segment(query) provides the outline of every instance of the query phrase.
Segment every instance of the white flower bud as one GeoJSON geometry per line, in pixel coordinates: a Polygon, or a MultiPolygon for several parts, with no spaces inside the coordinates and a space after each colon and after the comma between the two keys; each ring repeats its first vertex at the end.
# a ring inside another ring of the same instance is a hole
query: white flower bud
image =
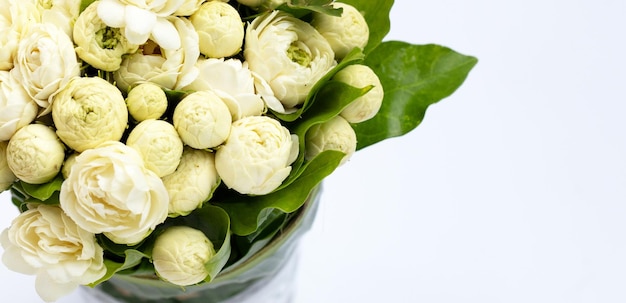
{"type": "Polygon", "coordinates": [[[210,274],[204,266],[215,254],[215,250],[212,243],[202,231],[186,226],[171,226],[155,240],[152,257],[155,270],[160,277],[165,280],[176,285],[185,286],[196,284],[204,280],[210,274]]]}
{"type": "Polygon", "coordinates": [[[107,71],[115,71],[119,69],[122,61],[122,55],[132,53],[138,50],[139,45],[129,43],[122,33],[122,29],[109,27],[98,17],[97,12],[98,2],[94,2],[85,9],[79,16],[73,28],[73,39],[76,46],[75,50],[77,55],[83,60],[95,68],[107,71]]]}
{"type": "Polygon", "coordinates": [[[35,118],[39,109],[37,105],[23,88],[12,76],[10,72],[6,71],[0,71],[0,141],[8,141],[15,132],[22,127],[31,123],[35,118]]]}
{"type": "Polygon", "coordinates": [[[306,135],[306,146],[305,159],[310,160],[312,159],[320,153],[327,150],[336,150],[345,153],[345,155],[340,164],[346,163],[356,150],[357,141],[355,132],[348,122],[340,116],[336,116],[329,121],[316,125],[309,129],[306,135]]]}
{"type": "Polygon", "coordinates": [[[52,110],[53,121],[57,130],[57,134],[66,145],[79,152],[95,147],[104,142],[120,140],[127,126],[128,118],[128,113],[123,97],[117,88],[102,78],[96,77],[88,78],[83,77],[72,79],[54,99],[52,110]]]}
{"type": "Polygon", "coordinates": [[[139,123],[130,133],[125,144],[137,150],[143,158],[146,167],[156,173],[157,176],[162,177],[170,174],[174,172],[179,164],[183,150],[183,144],[172,124],[162,120],[156,120],[150,119],[139,123]]]}
{"type": "Polygon", "coordinates": [[[244,33],[244,27],[240,16],[236,9],[230,5],[226,3],[218,1],[209,1],[201,5],[200,9],[190,16],[190,20],[198,32],[200,52],[208,57],[217,58],[230,57],[240,52],[243,43],[244,33]]]}
{"type": "Polygon", "coordinates": [[[321,13],[314,13],[311,23],[329,43],[335,53],[335,58],[341,59],[347,55],[353,48],[357,47],[362,49],[367,45],[369,38],[369,30],[367,22],[358,10],[351,5],[339,2],[333,2],[333,8],[342,8],[344,13],[339,17],[321,13]]]}
{"type": "Polygon", "coordinates": [[[295,135],[290,135],[289,130],[281,125],[277,120],[264,116],[250,116],[238,120],[233,123],[230,135],[224,145],[216,151],[216,169],[224,184],[242,194],[263,195],[269,193],[278,187],[291,172],[291,164],[298,155],[298,141],[295,135]]]}
{"type": "Polygon", "coordinates": [[[356,99],[341,112],[341,116],[351,123],[359,123],[368,120],[376,115],[382,104],[384,93],[382,85],[378,77],[371,68],[365,65],[356,64],[347,66],[336,74],[333,79],[347,84],[354,87],[361,88],[368,86],[374,86],[366,94],[356,99]]]}
{"type": "Polygon", "coordinates": [[[223,143],[229,135],[232,122],[231,114],[227,106],[220,97],[211,91],[199,91],[188,95],[176,106],[173,116],[173,123],[183,142],[192,147],[198,149],[204,149],[213,148],[223,143]]]}
{"type": "Polygon", "coordinates": [[[7,161],[7,147],[8,141],[0,141],[0,192],[7,190],[17,179],[9,167],[7,161]]]}
{"type": "Polygon", "coordinates": [[[209,197],[214,189],[219,183],[219,178],[215,166],[215,161],[214,154],[205,150],[198,150],[185,146],[180,163],[175,172],[162,178],[170,199],[169,208],[169,216],[174,217],[180,215],[187,215],[202,205],[209,197]]]}
{"type": "Polygon", "coordinates": [[[166,112],[168,103],[167,97],[164,91],[158,85],[148,82],[136,86],[130,90],[125,101],[129,112],[132,117],[139,122],[150,119],[158,119],[166,112]]]}
{"type": "Polygon", "coordinates": [[[64,179],[67,179],[71,171],[72,167],[75,162],[76,158],[79,154],[77,153],[72,153],[72,154],[68,156],[65,160],[61,169],[61,172],[64,179]]]}
{"type": "Polygon", "coordinates": [[[40,124],[30,124],[18,130],[8,143],[7,150],[7,163],[14,174],[20,179],[25,182],[33,184],[41,184],[49,181],[59,173],[65,157],[64,146],[51,128],[40,124]]]}

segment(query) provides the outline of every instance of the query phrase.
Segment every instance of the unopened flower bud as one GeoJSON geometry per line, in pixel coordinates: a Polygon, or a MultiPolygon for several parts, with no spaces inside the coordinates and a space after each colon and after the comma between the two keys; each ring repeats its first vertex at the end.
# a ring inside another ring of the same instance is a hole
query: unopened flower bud
{"type": "Polygon", "coordinates": [[[167,98],[163,90],[158,85],[148,82],[138,85],[130,90],[125,101],[130,114],[135,120],[140,121],[151,119],[158,119],[165,113],[168,103],[167,98]]]}
{"type": "Polygon", "coordinates": [[[53,130],[46,126],[38,124],[31,124],[22,128],[16,132],[9,142],[7,148],[7,163],[11,170],[18,178],[27,183],[36,184],[41,184],[49,181],[57,175],[61,168],[65,155],[63,145],[53,130]]]}
{"type": "Polygon", "coordinates": [[[365,65],[354,64],[346,67],[340,71],[334,76],[334,80],[340,81],[357,88],[362,88],[368,86],[374,86],[366,94],[356,99],[340,113],[349,123],[359,123],[367,120],[375,116],[381,107],[384,95],[384,91],[381,83],[378,77],[371,68],[365,65]]]}
{"type": "Polygon", "coordinates": [[[342,165],[349,160],[349,159],[356,150],[357,141],[355,132],[348,122],[340,116],[337,116],[326,122],[314,126],[306,133],[306,144],[305,159],[310,160],[312,159],[320,153],[327,150],[336,150],[345,153],[345,155],[341,162],[342,165]]]}
{"type": "Polygon", "coordinates": [[[139,123],[130,133],[127,139],[126,145],[136,149],[142,157],[146,167],[156,173],[157,176],[162,177],[170,174],[174,172],[179,164],[183,149],[183,144],[172,124],[162,120],[149,119],[139,123]]]}
{"type": "Polygon", "coordinates": [[[216,254],[212,243],[202,231],[186,226],[174,226],[169,228],[164,232],[158,236],[155,242],[152,254],[153,262],[157,274],[163,279],[176,285],[185,286],[196,284],[203,281],[209,274],[204,265],[216,254]]]}
{"type": "Polygon", "coordinates": [[[192,147],[198,149],[206,149],[215,147],[223,143],[229,135],[232,122],[232,116],[226,104],[214,93],[208,90],[195,92],[187,96],[176,106],[173,116],[173,123],[183,142],[192,147]]]}
{"type": "Polygon", "coordinates": [[[367,45],[369,38],[369,30],[367,22],[358,10],[352,6],[341,2],[332,3],[334,8],[343,8],[343,13],[339,17],[321,13],[314,13],[312,22],[311,23],[329,43],[335,53],[335,58],[341,59],[347,55],[353,48],[357,47],[362,49],[367,45]]]}
{"type": "Polygon", "coordinates": [[[12,184],[16,179],[16,177],[10,169],[7,162],[6,152],[8,141],[0,141],[0,192],[7,190],[12,184]]]}
{"type": "Polygon", "coordinates": [[[199,10],[194,13],[190,18],[193,25],[198,33],[200,52],[208,57],[215,58],[220,58],[232,56],[238,53],[241,49],[243,43],[244,33],[244,26],[240,16],[236,9],[230,5],[226,3],[218,1],[209,1],[201,5],[199,10]]]}

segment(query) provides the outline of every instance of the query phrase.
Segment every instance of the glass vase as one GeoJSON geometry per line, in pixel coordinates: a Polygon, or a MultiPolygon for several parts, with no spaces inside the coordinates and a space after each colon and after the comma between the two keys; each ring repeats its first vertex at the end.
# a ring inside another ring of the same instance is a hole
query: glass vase
{"type": "Polygon", "coordinates": [[[303,234],[310,229],[316,214],[322,190],[319,186],[314,189],[305,203],[299,210],[292,214],[286,227],[268,242],[249,258],[226,266],[212,282],[185,287],[177,286],[163,281],[152,275],[148,276],[138,276],[117,274],[107,281],[100,284],[93,288],[85,286],[80,288],[81,296],[86,302],[116,303],[133,302],[148,302],[171,303],[177,302],[196,303],[291,303],[294,294],[298,255],[298,244],[303,234]]]}

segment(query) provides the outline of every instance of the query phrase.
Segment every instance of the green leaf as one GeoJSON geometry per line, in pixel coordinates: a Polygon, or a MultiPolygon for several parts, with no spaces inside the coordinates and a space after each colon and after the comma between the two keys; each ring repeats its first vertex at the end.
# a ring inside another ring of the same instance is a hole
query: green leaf
{"type": "Polygon", "coordinates": [[[338,166],[344,155],[342,152],[329,150],[321,153],[309,162],[305,163],[302,174],[288,186],[282,189],[266,195],[260,196],[250,196],[240,195],[228,197],[214,203],[225,210],[229,215],[231,219],[231,228],[234,234],[242,236],[249,235],[256,231],[258,227],[262,222],[264,211],[270,211],[273,209],[278,209],[286,213],[290,213],[301,207],[307,199],[314,188],[338,166]]]}
{"type": "Polygon", "coordinates": [[[388,33],[390,29],[389,13],[394,2],[393,0],[343,0],[341,2],[351,5],[361,12],[365,19],[368,25],[370,34],[368,43],[364,50],[365,55],[369,53],[381,43],[384,38],[388,33]]]}
{"type": "Polygon", "coordinates": [[[125,254],[124,263],[115,262],[108,258],[104,258],[104,263],[107,269],[106,274],[102,278],[95,282],[89,285],[91,288],[111,278],[115,274],[121,271],[132,268],[140,264],[143,258],[149,258],[149,256],[137,250],[131,249],[126,249],[125,254]]]}
{"type": "Polygon", "coordinates": [[[31,184],[21,181],[22,187],[27,194],[34,198],[44,201],[52,197],[55,192],[60,191],[63,182],[63,178],[61,174],[59,174],[52,180],[46,183],[42,184],[31,184]]]}
{"type": "MultiPolygon", "coordinates": [[[[292,122],[300,118],[304,112],[318,102],[317,94],[338,71],[349,65],[354,64],[361,63],[365,57],[361,50],[357,48],[355,48],[338,64],[319,80],[318,80],[309,93],[301,108],[295,112],[289,114],[273,113],[276,117],[283,121],[292,122]]],[[[320,107],[316,105],[315,107],[320,107]]]]}
{"type": "Polygon", "coordinates": [[[358,150],[388,138],[404,135],[420,124],[429,105],[433,104],[450,95],[462,84],[471,70],[477,62],[476,58],[460,54],[448,48],[437,45],[414,45],[404,42],[392,41],[383,43],[367,56],[365,61],[366,65],[370,66],[379,77],[385,93],[383,103],[377,115],[371,119],[353,126],[357,134],[358,150]]]}
{"type": "Polygon", "coordinates": [[[333,0],[291,0],[277,7],[276,10],[280,10],[289,13],[298,18],[300,18],[312,12],[314,12],[336,16],[340,16],[342,12],[342,8],[333,8],[332,4],[333,0]]]}
{"type": "Polygon", "coordinates": [[[287,186],[292,182],[299,177],[302,172],[302,166],[304,162],[304,152],[306,149],[306,134],[310,128],[318,124],[328,121],[336,116],[353,101],[369,91],[372,87],[356,88],[339,81],[329,81],[320,91],[317,96],[316,106],[307,111],[299,121],[290,127],[291,131],[298,136],[300,153],[295,161],[292,165],[292,171],[286,180],[276,189],[279,190],[287,186]]]}
{"type": "Polygon", "coordinates": [[[80,5],[79,12],[81,13],[90,5],[97,0],[81,0],[80,5]]]}

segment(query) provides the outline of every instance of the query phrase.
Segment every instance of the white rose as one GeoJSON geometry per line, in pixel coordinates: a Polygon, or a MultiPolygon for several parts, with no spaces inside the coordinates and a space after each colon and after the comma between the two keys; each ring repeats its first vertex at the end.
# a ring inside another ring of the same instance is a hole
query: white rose
{"type": "Polygon", "coordinates": [[[145,120],[138,124],[130,133],[127,139],[126,144],[139,152],[143,159],[146,167],[154,172],[160,177],[168,175],[174,172],[179,164],[183,151],[183,144],[172,124],[162,120],[157,120],[152,119],[145,120]]]}
{"type": "Polygon", "coordinates": [[[237,10],[229,4],[218,1],[211,1],[203,3],[199,10],[190,16],[190,20],[198,32],[200,52],[208,57],[217,58],[229,57],[235,55],[240,52],[243,43],[244,33],[244,26],[237,10]]]}
{"type": "Polygon", "coordinates": [[[50,127],[39,124],[30,124],[18,130],[8,143],[7,150],[7,161],[10,168],[15,175],[20,179],[25,182],[33,184],[40,184],[48,182],[56,176],[61,169],[65,155],[65,148],[55,133],[50,127]]]}
{"type": "Polygon", "coordinates": [[[161,49],[150,39],[143,47],[143,52],[139,52],[131,55],[125,58],[122,63],[119,70],[114,73],[114,77],[119,88],[126,93],[129,89],[137,84],[145,82],[151,82],[168,89],[177,90],[188,85],[198,76],[198,72],[196,63],[200,55],[198,40],[198,35],[190,21],[186,18],[176,17],[170,17],[166,20],[172,23],[180,35],[181,39],[181,47],[174,50],[161,49]]]}
{"type": "Polygon", "coordinates": [[[15,60],[15,68],[10,72],[15,73],[15,77],[22,85],[39,106],[45,109],[41,115],[49,113],[53,96],[73,78],[79,76],[79,66],[72,41],[62,30],[51,24],[39,23],[27,27],[19,44],[15,60]]]}
{"type": "Polygon", "coordinates": [[[333,79],[345,83],[354,87],[361,88],[368,86],[374,86],[366,94],[356,99],[341,112],[341,116],[351,123],[359,123],[370,119],[376,115],[380,108],[384,97],[384,93],[382,85],[378,77],[371,68],[365,65],[356,64],[347,66],[336,74],[333,79]]]}
{"type": "Polygon", "coordinates": [[[163,279],[175,285],[186,286],[196,284],[204,280],[209,274],[205,265],[216,254],[212,243],[202,231],[186,226],[171,226],[155,240],[152,257],[156,273],[163,279]]]}
{"type": "Polygon", "coordinates": [[[79,152],[95,147],[104,142],[111,140],[115,141],[120,140],[127,126],[128,118],[128,113],[124,99],[119,90],[113,85],[100,77],[80,77],[72,80],[54,99],[52,110],[52,115],[57,134],[66,145],[79,152]]]}
{"type": "Polygon", "coordinates": [[[325,38],[318,33],[310,24],[279,11],[274,11],[256,18],[247,28],[245,42],[244,56],[251,70],[268,82],[276,98],[282,102],[284,109],[272,108],[274,110],[282,112],[288,111],[303,103],[314,84],[328,72],[336,63],[334,59],[334,53],[325,38]]]}
{"type": "Polygon", "coordinates": [[[119,69],[123,55],[133,53],[138,50],[139,45],[130,43],[121,33],[120,29],[108,27],[97,15],[97,10],[98,2],[94,2],[85,9],[77,19],[73,29],[73,39],[76,46],[75,51],[80,58],[95,68],[106,71],[115,71],[119,69]]]}
{"type": "Polygon", "coordinates": [[[0,237],[0,242],[5,250],[2,259],[4,264],[11,270],[25,274],[37,276],[35,286],[38,294],[45,301],[50,302],[55,301],[70,293],[80,285],[86,285],[97,281],[106,274],[106,269],[103,259],[103,249],[99,246],[93,233],[89,233],[78,226],[57,206],[39,205],[20,214],[14,219],[10,227],[4,230],[0,237]]]}
{"type": "Polygon", "coordinates": [[[158,119],[166,112],[168,103],[167,97],[164,91],[158,86],[150,82],[146,82],[133,87],[129,92],[125,101],[130,115],[139,122],[150,119],[158,119]]]}
{"type": "Polygon", "coordinates": [[[211,90],[215,92],[222,92],[229,95],[236,100],[233,104],[226,104],[228,105],[234,120],[247,116],[261,115],[265,110],[265,105],[260,95],[255,93],[255,79],[250,71],[246,62],[242,62],[237,59],[227,59],[229,60],[211,58],[199,60],[197,64],[199,75],[191,84],[183,89],[188,90],[198,91],[205,90],[211,90]]]}
{"type": "Polygon", "coordinates": [[[167,217],[169,198],[162,181],[156,174],[145,167],[141,158],[137,151],[117,141],[110,141],[96,148],[87,150],[77,156],[68,176],[62,184],[60,194],[60,203],[63,210],[81,227],[88,231],[96,234],[101,233],[116,243],[131,245],[137,244],[150,234],[158,224],[164,222],[167,217]]]}
{"type": "Polygon", "coordinates": [[[0,70],[8,71],[13,68],[14,58],[16,54],[21,34],[27,24],[40,21],[41,16],[34,2],[17,0],[0,0],[0,25],[0,56],[0,70]]]}
{"type": "Polygon", "coordinates": [[[174,126],[184,143],[196,149],[206,149],[216,147],[224,142],[229,135],[231,127],[232,119],[231,114],[227,106],[222,99],[218,95],[211,91],[198,91],[188,95],[176,106],[173,116],[173,122],[174,126]]]}
{"type": "Polygon", "coordinates": [[[68,36],[72,37],[72,27],[79,15],[81,0],[40,0],[36,2],[41,13],[41,22],[53,24],[64,31],[68,36]]]}
{"type": "Polygon", "coordinates": [[[219,183],[219,178],[215,166],[215,161],[214,154],[205,150],[199,150],[188,147],[185,147],[180,163],[175,172],[162,178],[164,184],[167,189],[170,201],[169,208],[169,215],[173,217],[180,215],[187,215],[202,205],[209,197],[214,189],[219,183]]]}
{"type": "Polygon", "coordinates": [[[115,28],[123,28],[125,36],[130,43],[141,45],[145,43],[150,39],[154,41],[162,48],[168,50],[175,50],[181,47],[181,39],[182,33],[179,33],[168,18],[184,4],[185,0],[165,0],[161,1],[145,0],[101,0],[98,6],[98,15],[107,26],[115,28]]]}
{"type": "Polygon", "coordinates": [[[22,127],[31,123],[36,117],[38,109],[37,105],[19,83],[12,77],[10,72],[6,71],[0,71],[0,141],[6,141],[10,139],[16,131],[22,127]]]}
{"type": "Polygon", "coordinates": [[[340,116],[337,116],[328,121],[314,126],[308,130],[305,138],[306,140],[306,144],[305,159],[310,160],[312,159],[320,153],[327,150],[336,150],[345,153],[345,155],[342,159],[341,164],[343,164],[349,160],[356,150],[357,141],[355,132],[348,122],[340,116]]]}
{"type": "Polygon", "coordinates": [[[0,141],[0,192],[7,190],[17,179],[9,167],[7,162],[6,151],[8,142],[4,141],[0,141]]]}
{"type": "Polygon", "coordinates": [[[277,120],[264,116],[252,116],[243,118],[234,122],[231,129],[231,133],[226,142],[216,151],[216,169],[223,182],[229,187],[242,194],[263,195],[269,193],[278,187],[291,172],[291,164],[298,155],[298,141],[295,135],[290,135],[289,130],[282,126],[277,120]]]}
{"type": "Polygon", "coordinates": [[[358,10],[351,5],[339,2],[333,2],[333,8],[343,8],[343,14],[339,17],[321,13],[313,13],[313,18],[311,23],[330,44],[334,52],[337,59],[342,59],[355,47],[362,49],[367,45],[369,38],[369,28],[367,22],[358,10]]]}

